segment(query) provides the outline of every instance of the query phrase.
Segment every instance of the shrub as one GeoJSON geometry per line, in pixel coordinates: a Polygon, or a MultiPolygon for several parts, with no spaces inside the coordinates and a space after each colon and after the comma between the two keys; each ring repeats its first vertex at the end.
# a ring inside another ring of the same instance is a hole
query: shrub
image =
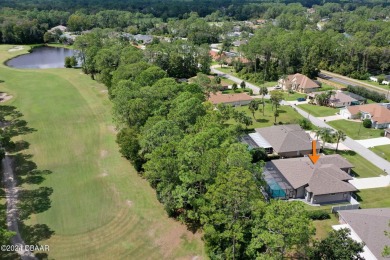
{"type": "Polygon", "coordinates": [[[330,217],[329,213],[325,211],[321,210],[318,210],[314,211],[308,211],[308,217],[313,220],[322,220],[329,219],[330,217]]]}
{"type": "Polygon", "coordinates": [[[261,161],[266,161],[268,159],[267,154],[264,148],[255,148],[251,150],[250,151],[250,152],[252,156],[252,163],[255,163],[261,161]]]}
{"type": "Polygon", "coordinates": [[[369,119],[364,119],[363,122],[363,126],[366,128],[371,128],[372,126],[372,121],[369,119]]]}
{"type": "Polygon", "coordinates": [[[312,129],[313,125],[312,125],[311,121],[305,118],[304,118],[300,120],[299,119],[299,124],[304,130],[308,130],[312,129]]]}

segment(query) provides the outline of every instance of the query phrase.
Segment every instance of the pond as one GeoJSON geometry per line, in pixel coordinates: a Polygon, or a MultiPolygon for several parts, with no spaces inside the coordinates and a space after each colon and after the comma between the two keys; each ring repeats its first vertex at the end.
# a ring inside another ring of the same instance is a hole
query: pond
{"type": "Polygon", "coordinates": [[[6,66],[17,68],[37,68],[41,69],[52,68],[64,68],[65,57],[73,56],[76,52],[75,50],[67,49],[66,48],[48,47],[42,47],[34,48],[31,53],[25,54],[14,58],[6,62],[6,66]]]}

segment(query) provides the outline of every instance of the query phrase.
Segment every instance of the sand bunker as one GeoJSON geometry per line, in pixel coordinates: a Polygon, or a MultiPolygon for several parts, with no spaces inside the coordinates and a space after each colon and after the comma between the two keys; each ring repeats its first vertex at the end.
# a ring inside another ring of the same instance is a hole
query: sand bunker
{"type": "Polygon", "coordinates": [[[25,48],[22,46],[14,46],[14,47],[8,50],[8,52],[12,52],[19,51],[23,50],[25,48]]]}

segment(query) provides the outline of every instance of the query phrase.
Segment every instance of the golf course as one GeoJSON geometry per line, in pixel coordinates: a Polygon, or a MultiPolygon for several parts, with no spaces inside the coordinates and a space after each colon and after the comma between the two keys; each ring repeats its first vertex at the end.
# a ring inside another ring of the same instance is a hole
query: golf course
{"type": "Polygon", "coordinates": [[[13,105],[23,114],[23,118],[35,132],[19,137],[31,144],[23,153],[32,155],[31,160],[37,164],[38,168],[51,171],[40,186],[52,187],[51,206],[46,212],[33,215],[25,224],[45,224],[55,233],[49,239],[40,243],[51,247],[48,255],[50,259],[183,259],[206,259],[201,234],[194,234],[187,230],[185,226],[168,217],[163,207],[157,200],[155,192],[143,178],[138,174],[127,160],[121,157],[115,139],[116,133],[111,114],[111,103],[108,98],[106,88],[86,75],[79,69],[13,69],[4,65],[4,61],[14,56],[26,53],[30,47],[26,46],[22,49],[10,52],[12,45],[0,45],[0,81],[0,91],[10,94],[14,97],[1,105],[13,105]]]}

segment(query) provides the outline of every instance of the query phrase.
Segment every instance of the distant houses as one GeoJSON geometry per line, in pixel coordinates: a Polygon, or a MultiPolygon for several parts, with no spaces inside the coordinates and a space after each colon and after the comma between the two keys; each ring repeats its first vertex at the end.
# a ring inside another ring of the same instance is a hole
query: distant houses
{"type": "Polygon", "coordinates": [[[366,119],[370,119],[372,123],[372,128],[381,129],[390,128],[390,104],[378,104],[370,104],[354,106],[350,106],[340,109],[340,115],[347,119],[356,119],[360,117],[362,120],[366,119]]]}
{"type": "Polygon", "coordinates": [[[390,208],[373,208],[371,209],[343,210],[338,211],[339,219],[340,224],[332,226],[333,229],[337,230],[345,228],[351,231],[350,237],[356,241],[365,243],[364,244],[363,252],[359,255],[365,259],[389,259],[382,256],[382,253],[385,246],[389,244],[389,239],[384,232],[389,230],[390,208]]]}
{"type": "Polygon", "coordinates": [[[320,85],[306,76],[302,74],[298,73],[295,73],[297,74],[289,75],[285,78],[283,78],[279,79],[278,84],[279,87],[286,91],[292,90],[295,91],[302,93],[310,93],[315,91],[319,89],[320,85]]]}
{"type": "Polygon", "coordinates": [[[223,94],[222,92],[219,92],[215,93],[211,93],[209,98],[208,101],[215,105],[221,104],[221,103],[234,106],[240,106],[249,104],[253,99],[251,96],[246,93],[245,93],[223,94]]]}
{"type": "Polygon", "coordinates": [[[304,131],[300,126],[295,124],[289,125],[279,125],[262,128],[256,128],[254,133],[249,134],[251,145],[255,144],[256,147],[261,147],[265,149],[268,154],[276,154],[283,158],[300,157],[312,153],[312,141],[309,134],[304,131]]]}
{"type": "Polygon", "coordinates": [[[369,79],[370,81],[377,82],[384,85],[390,85],[390,75],[387,75],[383,76],[370,76],[369,79]]]}
{"type": "Polygon", "coordinates": [[[337,154],[335,155],[322,155],[315,165],[308,157],[274,160],[266,163],[264,173],[263,171],[264,178],[267,184],[267,192],[272,198],[287,199],[303,199],[309,203],[314,204],[320,204],[342,202],[350,201],[353,193],[358,190],[352,185],[348,181],[352,179],[349,173],[353,166],[344,158],[337,154]]]}

